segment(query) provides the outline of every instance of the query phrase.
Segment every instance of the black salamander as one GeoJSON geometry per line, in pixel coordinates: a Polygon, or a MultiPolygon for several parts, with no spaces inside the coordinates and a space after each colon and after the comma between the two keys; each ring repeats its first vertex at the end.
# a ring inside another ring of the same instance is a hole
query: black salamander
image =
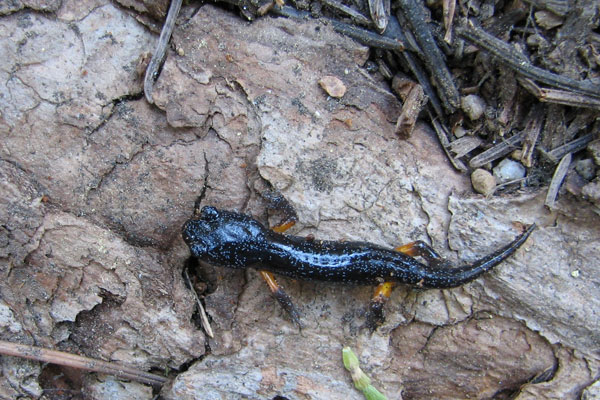
{"type": "Polygon", "coordinates": [[[412,285],[421,288],[450,288],[462,285],[475,279],[510,256],[524,243],[534,228],[535,223],[510,243],[489,255],[482,258],[472,264],[452,269],[447,263],[443,263],[435,251],[421,242],[414,242],[423,247],[420,254],[429,262],[429,266],[402,252],[363,242],[339,241],[323,241],[282,234],[272,231],[251,217],[240,213],[221,210],[206,205],[201,211],[200,218],[187,221],[183,229],[183,237],[195,257],[214,265],[236,268],[258,267],[264,270],[298,279],[363,284],[379,284],[383,282],[393,282],[412,285]]]}

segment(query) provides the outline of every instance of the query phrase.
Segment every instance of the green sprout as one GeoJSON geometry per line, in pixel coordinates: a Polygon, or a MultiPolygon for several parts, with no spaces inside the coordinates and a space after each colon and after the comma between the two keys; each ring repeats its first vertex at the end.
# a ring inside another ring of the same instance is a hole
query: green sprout
{"type": "Polygon", "coordinates": [[[367,400],[386,400],[388,399],[372,385],[370,379],[360,368],[358,359],[349,347],[344,347],[342,351],[343,361],[345,368],[351,373],[352,379],[357,389],[363,392],[364,395],[367,400]]]}

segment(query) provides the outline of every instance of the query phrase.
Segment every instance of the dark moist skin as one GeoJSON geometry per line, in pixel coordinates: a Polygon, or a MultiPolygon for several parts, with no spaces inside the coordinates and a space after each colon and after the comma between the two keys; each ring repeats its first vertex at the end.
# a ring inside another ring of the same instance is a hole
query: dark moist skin
{"type": "Polygon", "coordinates": [[[251,217],[240,213],[221,210],[206,205],[201,211],[200,218],[187,221],[183,228],[183,237],[194,256],[211,264],[234,268],[244,268],[256,266],[264,270],[298,279],[363,284],[379,284],[383,282],[395,282],[423,288],[450,288],[462,285],[475,279],[504,260],[516,251],[526,240],[534,228],[535,224],[504,247],[470,265],[454,268],[441,261],[433,250],[426,246],[428,254],[422,254],[429,264],[421,263],[414,258],[401,252],[364,242],[327,241],[311,240],[302,237],[279,234],[268,229],[251,217]]]}

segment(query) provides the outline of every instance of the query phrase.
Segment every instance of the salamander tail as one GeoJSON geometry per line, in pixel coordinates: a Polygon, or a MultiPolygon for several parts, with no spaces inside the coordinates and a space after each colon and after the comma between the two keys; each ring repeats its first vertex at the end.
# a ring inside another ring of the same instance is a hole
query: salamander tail
{"type": "Polygon", "coordinates": [[[512,255],[527,239],[535,228],[536,224],[534,223],[523,233],[515,238],[512,242],[492,253],[478,260],[472,264],[452,269],[448,269],[448,274],[442,282],[438,282],[438,287],[444,287],[448,288],[460,286],[477,278],[484,273],[488,271],[512,255]]]}

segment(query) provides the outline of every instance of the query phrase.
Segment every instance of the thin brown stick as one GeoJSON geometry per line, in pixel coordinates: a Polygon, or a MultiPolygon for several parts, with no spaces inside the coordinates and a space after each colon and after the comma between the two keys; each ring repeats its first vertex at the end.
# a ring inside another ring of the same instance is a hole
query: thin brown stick
{"type": "Polygon", "coordinates": [[[349,16],[357,22],[363,25],[370,25],[371,21],[368,18],[352,8],[343,4],[339,1],[335,0],[321,0],[322,3],[343,13],[349,16]]]}
{"type": "Polygon", "coordinates": [[[156,49],[146,70],[144,82],[144,92],[146,99],[150,104],[154,104],[153,95],[153,89],[154,83],[158,76],[158,70],[165,56],[168,43],[173,32],[175,23],[181,7],[182,0],[172,0],[165,23],[163,26],[156,49]]]}
{"type": "Polygon", "coordinates": [[[479,137],[475,136],[466,135],[449,143],[448,148],[455,156],[455,158],[460,158],[466,155],[473,150],[479,147],[483,144],[483,140],[479,137]]]}
{"type": "Polygon", "coordinates": [[[448,149],[450,143],[448,139],[448,133],[445,127],[438,119],[434,118],[430,111],[430,118],[435,131],[442,146],[442,148],[453,167],[462,172],[465,173],[469,170],[462,161],[452,156],[452,155],[448,149]]]}
{"type": "Polygon", "coordinates": [[[566,105],[576,107],[580,107],[600,110],[600,98],[596,98],[586,95],[587,94],[575,93],[569,91],[545,88],[539,86],[530,79],[524,78],[518,78],[519,83],[532,94],[537,97],[539,101],[544,102],[566,105]]]}
{"type": "Polygon", "coordinates": [[[33,346],[14,343],[0,340],[0,354],[24,358],[44,362],[61,365],[83,370],[97,372],[112,375],[119,378],[128,379],[148,384],[161,386],[167,382],[167,378],[158,375],[142,371],[135,368],[125,366],[114,363],[80,356],[69,353],[33,346]]]}
{"type": "Polygon", "coordinates": [[[548,190],[547,195],[545,201],[545,205],[551,209],[554,207],[560,186],[562,183],[568,171],[572,158],[571,153],[567,153],[562,159],[556,168],[548,190]]]}
{"type": "Polygon", "coordinates": [[[452,28],[455,12],[456,4],[456,0],[443,0],[442,4],[443,8],[444,27],[446,31],[444,37],[444,41],[450,44],[452,41],[452,28]]]}
{"type": "Polygon", "coordinates": [[[573,153],[581,150],[586,147],[588,143],[595,139],[598,135],[598,132],[585,135],[578,138],[554,149],[548,152],[539,149],[541,154],[547,158],[550,162],[556,163],[568,153],[573,153]]]}
{"type": "Polygon", "coordinates": [[[527,119],[527,123],[526,125],[521,158],[523,165],[529,168],[533,166],[533,154],[540,132],[541,134],[544,118],[544,107],[538,103],[533,106],[527,119]]]}
{"type": "Polygon", "coordinates": [[[184,271],[184,276],[187,283],[191,289],[193,293],[197,303],[202,324],[205,331],[210,338],[214,338],[214,334],[209,321],[205,310],[196,291],[195,291],[188,273],[187,268],[184,271]]]}
{"type": "Polygon", "coordinates": [[[347,24],[332,19],[327,21],[332,24],[335,31],[350,37],[368,46],[391,50],[403,51],[405,48],[405,44],[398,39],[388,37],[380,35],[368,30],[355,26],[347,24]]]}
{"type": "Polygon", "coordinates": [[[448,68],[443,54],[436,42],[432,32],[427,22],[427,15],[425,11],[425,6],[422,0],[400,0],[396,3],[399,6],[397,16],[402,24],[402,18],[406,20],[415,39],[422,51],[419,55],[430,72],[442,102],[442,106],[450,113],[454,112],[459,106],[459,94],[452,76],[448,68]]]}
{"type": "Polygon", "coordinates": [[[472,158],[469,162],[469,166],[474,169],[478,168],[489,162],[493,161],[507,154],[516,149],[516,146],[522,142],[524,136],[524,132],[520,132],[510,137],[499,143],[495,146],[487,150],[472,158]]]}
{"type": "Polygon", "coordinates": [[[583,93],[591,97],[600,97],[600,85],[590,80],[577,81],[566,76],[555,74],[533,65],[523,54],[519,52],[511,45],[491,35],[477,26],[470,19],[467,23],[456,28],[456,33],[464,39],[485,50],[501,60],[503,64],[519,73],[523,76],[557,88],[568,90],[578,93],[583,93]]]}

